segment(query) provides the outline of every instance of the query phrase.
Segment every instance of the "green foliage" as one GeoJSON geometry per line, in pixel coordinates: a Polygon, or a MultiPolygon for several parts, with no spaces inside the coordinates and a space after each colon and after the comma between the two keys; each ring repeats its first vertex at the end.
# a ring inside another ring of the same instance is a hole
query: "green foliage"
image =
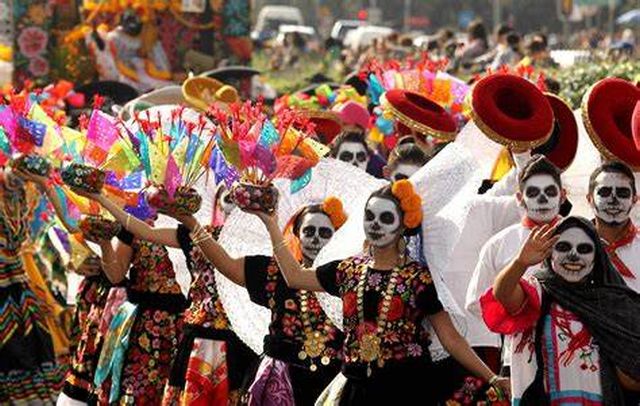
{"type": "Polygon", "coordinates": [[[608,61],[594,62],[576,65],[572,67],[559,70],[550,76],[559,81],[561,85],[561,91],[560,96],[569,102],[574,109],[579,107],[582,101],[583,96],[590,86],[600,80],[607,77],[616,77],[635,82],[640,81],[640,64],[635,61],[620,62],[608,61]]]}

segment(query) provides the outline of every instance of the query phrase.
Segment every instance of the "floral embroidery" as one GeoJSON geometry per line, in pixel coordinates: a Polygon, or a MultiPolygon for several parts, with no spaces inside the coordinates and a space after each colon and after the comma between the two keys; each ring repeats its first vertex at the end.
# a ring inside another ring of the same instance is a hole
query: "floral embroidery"
{"type": "MultiPolygon", "coordinates": [[[[419,296],[424,295],[427,287],[433,283],[429,272],[423,267],[416,263],[411,263],[399,272],[396,293],[391,300],[390,307],[387,316],[387,327],[381,335],[382,343],[382,356],[385,360],[392,359],[398,360],[410,357],[421,357],[425,354],[429,354],[430,336],[422,325],[422,321],[426,315],[418,306],[419,296]]],[[[376,332],[377,323],[365,314],[365,322],[361,323],[358,313],[355,293],[361,272],[366,271],[366,258],[351,258],[340,263],[337,270],[336,281],[342,294],[344,315],[344,324],[347,335],[345,343],[345,359],[349,362],[358,362],[359,340],[364,335],[376,332]]],[[[380,290],[384,290],[389,280],[391,272],[369,271],[365,294],[368,298],[373,293],[377,299],[378,315],[381,311],[380,290]]]]}
{"type": "Polygon", "coordinates": [[[179,286],[176,280],[174,269],[165,247],[147,242],[135,240],[133,247],[135,254],[132,266],[130,270],[132,277],[130,288],[137,291],[165,294],[182,294],[179,286]]]}
{"type": "MultiPolygon", "coordinates": [[[[185,323],[209,328],[210,327],[217,329],[224,330],[229,329],[229,322],[218,293],[215,279],[214,268],[211,263],[197,246],[193,246],[189,254],[191,265],[191,270],[193,279],[190,288],[189,295],[192,303],[185,313],[185,323]]],[[[213,229],[207,228],[216,239],[220,231],[220,228],[213,229]]]]}
{"type": "Polygon", "coordinates": [[[597,350],[594,345],[592,336],[584,325],[579,331],[573,331],[571,327],[571,322],[577,320],[576,316],[569,312],[556,307],[551,310],[552,316],[558,329],[558,339],[562,342],[567,343],[567,349],[563,351],[559,354],[559,361],[564,367],[568,367],[575,359],[576,355],[581,362],[580,367],[583,370],[589,370],[593,372],[600,370],[594,359],[597,354],[597,350]]]}

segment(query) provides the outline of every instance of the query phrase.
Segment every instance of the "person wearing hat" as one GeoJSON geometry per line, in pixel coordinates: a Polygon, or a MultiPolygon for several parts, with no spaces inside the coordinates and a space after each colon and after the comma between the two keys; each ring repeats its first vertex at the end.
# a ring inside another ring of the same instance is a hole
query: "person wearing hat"
{"type": "Polygon", "coordinates": [[[400,89],[392,89],[382,95],[380,102],[383,111],[394,119],[399,136],[410,135],[415,139],[417,144],[430,155],[437,144],[454,140],[457,134],[457,125],[454,119],[443,107],[420,94],[400,89]]]}

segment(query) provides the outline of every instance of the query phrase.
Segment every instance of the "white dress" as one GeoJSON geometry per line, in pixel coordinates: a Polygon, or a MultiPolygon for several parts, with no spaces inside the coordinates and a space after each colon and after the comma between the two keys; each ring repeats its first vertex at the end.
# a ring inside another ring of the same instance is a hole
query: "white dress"
{"type": "Polygon", "coordinates": [[[493,295],[491,290],[482,297],[482,310],[484,318],[493,331],[507,335],[512,338],[513,345],[508,350],[512,361],[511,370],[512,404],[518,405],[523,394],[533,381],[538,367],[535,352],[535,327],[538,322],[544,323],[541,346],[544,362],[543,379],[545,392],[549,395],[551,406],[581,405],[596,406],[603,404],[602,391],[600,376],[600,362],[599,349],[586,327],[576,315],[553,302],[548,313],[541,321],[541,286],[536,278],[530,276],[522,278],[521,285],[527,297],[526,305],[515,315],[509,315],[493,295]]]}

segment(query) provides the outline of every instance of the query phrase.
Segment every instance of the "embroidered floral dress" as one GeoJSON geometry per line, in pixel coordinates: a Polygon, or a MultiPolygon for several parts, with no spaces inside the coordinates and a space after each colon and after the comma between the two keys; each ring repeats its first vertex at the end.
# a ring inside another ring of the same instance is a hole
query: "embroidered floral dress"
{"type": "Polygon", "coordinates": [[[246,287],[252,301],[271,310],[271,321],[268,334],[264,340],[265,355],[284,362],[289,366],[288,370],[296,406],[313,405],[317,397],[338,373],[341,360],[341,350],[344,337],[340,330],[330,321],[322,309],[315,295],[311,292],[295,290],[288,287],[274,258],[263,256],[250,256],[245,258],[245,275],[246,287]],[[314,345],[314,337],[323,341],[322,345],[314,345]]]}
{"type": "Polygon", "coordinates": [[[40,197],[39,193],[33,185],[27,183],[24,188],[16,191],[0,190],[0,404],[29,403],[49,404],[54,402],[62,386],[64,375],[60,366],[56,364],[52,340],[43,315],[44,311],[42,304],[29,286],[24,264],[21,255],[22,246],[27,240],[32,214],[40,197]]]}
{"type": "MultiPolygon", "coordinates": [[[[184,314],[184,334],[177,351],[166,392],[163,401],[163,405],[188,404],[198,402],[207,402],[211,404],[233,398],[242,385],[246,371],[252,363],[257,362],[257,357],[236,335],[232,330],[218,294],[214,275],[215,269],[199,248],[193,245],[187,228],[180,225],[176,231],[178,241],[187,260],[187,264],[192,276],[192,280],[189,292],[190,305],[184,314]]],[[[207,229],[217,239],[221,228],[207,229]]]]}
{"type": "Polygon", "coordinates": [[[437,313],[443,310],[429,272],[427,268],[414,262],[406,265],[397,271],[397,283],[391,294],[382,334],[378,332],[378,320],[383,311],[382,306],[393,272],[373,269],[368,266],[369,261],[365,258],[351,258],[327,264],[317,269],[318,280],[327,292],[342,299],[345,338],[343,373],[347,378],[340,400],[340,405],[383,404],[415,404],[417,398],[421,405],[437,405],[434,379],[429,379],[433,374],[433,366],[429,352],[430,336],[423,323],[426,317],[437,313]],[[376,334],[380,341],[379,356],[374,362],[363,362],[365,347],[363,338],[376,334]],[[358,293],[362,292],[361,303],[358,293]],[[364,277],[364,285],[360,284],[364,277]]]}
{"type": "MultiPolygon", "coordinates": [[[[166,249],[162,246],[139,240],[133,240],[133,235],[122,231],[118,238],[123,242],[132,246],[133,254],[127,289],[127,301],[123,306],[130,302],[138,306],[130,333],[128,344],[122,365],[122,373],[117,404],[157,405],[161,403],[165,386],[168,380],[170,370],[182,332],[183,322],[183,313],[186,306],[186,300],[182,294],[166,249]]],[[[111,378],[106,380],[98,391],[100,405],[108,403],[111,382],[111,378]]],[[[106,345],[102,352],[109,350],[106,345]]]]}
{"type": "Polygon", "coordinates": [[[512,356],[511,378],[512,390],[512,405],[518,405],[524,393],[534,380],[538,367],[535,352],[535,330],[537,323],[543,323],[543,331],[539,345],[542,351],[544,363],[542,372],[545,392],[549,395],[550,406],[576,405],[603,406],[600,374],[600,360],[598,347],[584,324],[572,313],[564,309],[556,303],[550,303],[548,314],[542,315],[541,306],[542,291],[539,282],[533,277],[525,277],[520,283],[527,297],[526,305],[515,315],[508,314],[504,308],[495,298],[491,289],[481,299],[483,317],[489,328],[494,332],[513,336],[512,347],[508,349],[512,356]]]}
{"type": "Polygon", "coordinates": [[[76,310],[73,322],[74,328],[72,337],[73,343],[71,350],[71,369],[67,375],[63,391],[69,397],[79,401],[86,402],[93,391],[93,377],[102,346],[102,336],[99,332],[99,327],[103,314],[107,297],[112,285],[103,273],[85,277],[79,287],[78,297],[76,303],[76,310]]]}

